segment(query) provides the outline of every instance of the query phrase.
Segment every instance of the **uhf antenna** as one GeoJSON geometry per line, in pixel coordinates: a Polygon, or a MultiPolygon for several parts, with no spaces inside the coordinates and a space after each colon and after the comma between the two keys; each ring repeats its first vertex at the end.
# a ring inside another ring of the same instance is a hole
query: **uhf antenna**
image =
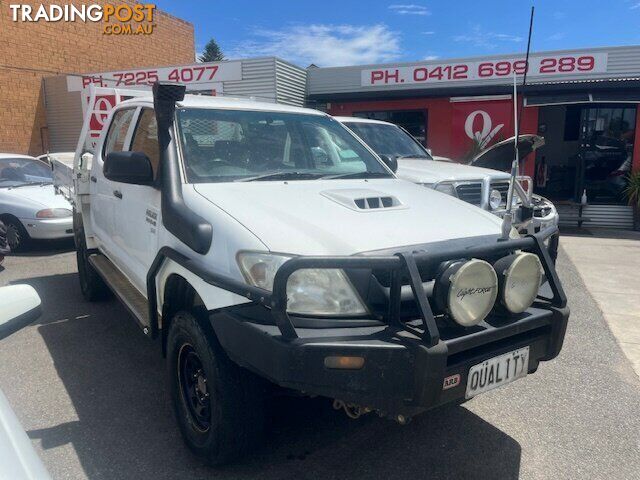
{"type": "MultiPolygon", "coordinates": [[[[511,175],[506,204],[507,208],[503,218],[502,231],[502,237],[505,239],[509,238],[513,220],[512,207],[515,184],[519,175],[519,148],[520,123],[522,116],[522,110],[524,102],[518,108],[517,95],[517,79],[515,69],[513,75],[513,95],[514,117],[514,158],[512,162],[511,175]]],[[[534,8],[532,5],[531,11],[527,46],[525,60],[525,67],[523,76],[522,89],[525,87],[529,65],[529,57],[533,23],[534,13],[534,8]]]]}

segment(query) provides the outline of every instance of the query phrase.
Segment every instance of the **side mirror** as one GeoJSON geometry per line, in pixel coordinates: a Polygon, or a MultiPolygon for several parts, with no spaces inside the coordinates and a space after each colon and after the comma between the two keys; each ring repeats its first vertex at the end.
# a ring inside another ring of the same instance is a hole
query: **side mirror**
{"type": "Polygon", "coordinates": [[[112,152],[108,154],[104,162],[103,171],[106,178],[112,181],[131,184],[144,185],[151,185],[154,183],[151,163],[147,155],[141,152],[122,151],[120,152],[112,152]]]}
{"type": "Polygon", "coordinates": [[[396,158],[388,156],[389,155],[380,154],[379,156],[382,161],[395,173],[397,171],[398,167],[398,163],[396,158]]]}
{"type": "Polygon", "coordinates": [[[0,340],[3,339],[35,321],[41,314],[41,300],[34,288],[29,285],[13,285],[0,288],[0,340]]]}

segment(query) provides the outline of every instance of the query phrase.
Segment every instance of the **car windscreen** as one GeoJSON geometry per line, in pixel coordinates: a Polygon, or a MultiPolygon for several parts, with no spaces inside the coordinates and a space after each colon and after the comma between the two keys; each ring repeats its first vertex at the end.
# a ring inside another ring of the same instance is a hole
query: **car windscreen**
{"type": "Polygon", "coordinates": [[[432,160],[431,156],[406,132],[394,125],[359,122],[345,122],[345,125],[353,131],[379,155],[385,155],[398,158],[404,157],[421,158],[432,160]]]}
{"type": "Polygon", "coordinates": [[[194,183],[282,179],[306,179],[340,177],[392,177],[387,169],[352,134],[336,121],[323,115],[262,111],[185,108],[177,111],[177,121],[183,161],[188,181],[194,183]]]}
{"type": "Polygon", "coordinates": [[[0,187],[13,187],[34,184],[52,183],[52,172],[49,166],[43,162],[34,159],[24,158],[0,158],[0,187]]]}

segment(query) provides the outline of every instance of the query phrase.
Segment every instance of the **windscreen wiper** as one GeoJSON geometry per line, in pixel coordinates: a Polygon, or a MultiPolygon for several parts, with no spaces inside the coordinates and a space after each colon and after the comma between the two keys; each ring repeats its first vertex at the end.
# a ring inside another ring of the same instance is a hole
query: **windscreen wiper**
{"type": "Polygon", "coordinates": [[[431,158],[426,155],[419,155],[421,154],[416,155],[412,154],[408,154],[406,155],[402,155],[396,156],[396,159],[406,159],[410,158],[423,159],[428,159],[431,158]]]}
{"type": "Polygon", "coordinates": [[[303,179],[320,178],[323,174],[318,173],[291,171],[289,172],[273,172],[251,177],[237,179],[235,182],[248,182],[252,181],[275,180],[303,179]]]}
{"type": "Polygon", "coordinates": [[[327,175],[320,178],[324,179],[341,179],[376,178],[391,178],[390,174],[386,172],[371,172],[365,171],[363,172],[357,172],[345,173],[341,174],[327,175]]]}

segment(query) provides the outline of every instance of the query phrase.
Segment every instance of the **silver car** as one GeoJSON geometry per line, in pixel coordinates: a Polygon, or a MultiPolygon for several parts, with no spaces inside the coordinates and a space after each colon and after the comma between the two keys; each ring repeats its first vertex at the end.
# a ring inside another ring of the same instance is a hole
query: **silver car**
{"type": "Polygon", "coordinates": [[[24,248],[30,239],[56,239],[72,237],[73,233],[72,218],[72,208],[68,201],[61,196],[55,194],[50,166],[46,163],[33,157],[16,154],[0,153],[0,219],[5,224],[7,231],[7,242],[12,251],[16,251],[24,248]]]}

